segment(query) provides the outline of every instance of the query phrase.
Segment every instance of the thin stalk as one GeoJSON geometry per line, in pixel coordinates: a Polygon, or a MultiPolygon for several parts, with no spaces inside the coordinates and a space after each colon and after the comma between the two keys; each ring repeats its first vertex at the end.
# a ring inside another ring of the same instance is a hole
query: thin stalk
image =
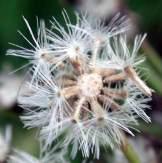
{"type": "Polygon", "coordinates": [[[130,163],[141,163],[140,159],[138,155],[131,144],[129,144],[129,143],[126,137],[125,136],[125,141],[124,142],[121,146],[121,149],[124,155],[128,161],[130,163]]]}

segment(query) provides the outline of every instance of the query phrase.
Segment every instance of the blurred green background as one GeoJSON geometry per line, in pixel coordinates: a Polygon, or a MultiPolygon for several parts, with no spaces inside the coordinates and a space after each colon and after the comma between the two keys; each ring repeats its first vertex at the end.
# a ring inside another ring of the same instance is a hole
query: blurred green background
{"type": "MultiPolygon", "coordinates": [[[[21,30],[22,33],[26,33],[27,29],[23,20],[21,16],[25,16],[29,22],[33,30],[36,31],[36,15],[37,17],[45,20],[48,27],[49,23],[49,19],[54,15],[58,20],[62,20],[61,15],[61,9],[65,8],[72,12],[73,8],[72,6],[63,0],[4,0],[0,0],[0,62],[0,74],[5,70],[6,65],[10,64],[12,68],[17,68],[23,65],[24,60],[14,57],[5,55],[6,50],[12,47],[7,43],[10,42],[15,43],[19,45],[25,45],[24,41],[17,32],[17,30],[21,30]]],[[[152,79],[148,78],[148,82],[151,87],[156,90],[155,104],[158,108],[157,110],[161,112],[162,106],[160,102],[162,93],[162,62],[161,58],[162,54],[162,0],[126,0],[127,8],[135,13],[139,16],[139,27],[140,31],[148,33],[148,39],[151,46],[145,50],[149,53],[148,58],[146,65],[149,69],[149,74],[152,79]]],[[[10,110],[6,109],[0,105],[0,127],[3,128],[8,124],[13,124],[13,146],[24,150],[34,154],[34,155],[38,155],[38,145],[36,141],[36,131],[23,129],[23,126],[18,117],[19,115],[19,110],[16,105],[10,110]]],[[[145,125],[142,129],[150,134],[161,139],[162,137],[162,129],[161,125],[157,123],[153,123],[153,130],[151,128],[152,126],[146,127],[145,125]],[[150,130],[154,132],[150,133],[150,130]]],[[[0,86],[2,86],[1,82],[0,86]]]]}

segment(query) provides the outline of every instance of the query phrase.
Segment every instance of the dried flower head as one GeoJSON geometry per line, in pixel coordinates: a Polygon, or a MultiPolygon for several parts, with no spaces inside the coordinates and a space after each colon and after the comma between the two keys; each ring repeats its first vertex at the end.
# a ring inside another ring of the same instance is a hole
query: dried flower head
{"type": "MultiPolygon", "coordinates": [[[[137,65],[141,64],[144,60],[138,56],[138,51],[145,37],[146,36],[136,36],[133,47],[128,44],[124,33],[128,26],[124,18],[115,17],[107,28],[96,20],[95,25],[85,17],[81,17],[77,16],[76,24],[72,24],[65,10],[63,14],[66,25],[66,29],[54,18],[52,24],[53,30],[42,31],[42,35],[46,42],[45,47],[50,47],[46,52],[40,54],[46,54],[42,67],[38,59],[31,73],[33,82],[27,84],[29,91],[21,95],[18,100],[26,113],[21,117],[26,127],[36,127],[40,128],[40,140],[44,143],[43,150],[48,149],[59,137],[63,138],[63,143],[66,147],[72,144],[72,157],[75,157],[78,150],[81,150],[84,157],[89,157],[91,153],[97,158],[99,158],[100,152],[100,146],[110,146],[113,148],[121,144],[123,140],[123,131],[133,135],[130,129],[134,129],[134,125],[138,124],[137,119],[139,117],[150,123],[150,118],[145,114],[144,110],[150,107],[146,104],[150,99],[152,91],[139,76],[137,69],[137,65]],[[99,32],[102,37],[98,37],[99,32]]],[[[34,50],[27,54],[24,50],[20,53],[30,59],[32,59],[28,56],[37,56],[34,50]]],[[[33,34],[26,20],[25,21],[36,44],[36,52],[39,49],[38,43],[34,38],[33,34]]],[[[14,55],[13,50],[9,51],[14,55]]]]}

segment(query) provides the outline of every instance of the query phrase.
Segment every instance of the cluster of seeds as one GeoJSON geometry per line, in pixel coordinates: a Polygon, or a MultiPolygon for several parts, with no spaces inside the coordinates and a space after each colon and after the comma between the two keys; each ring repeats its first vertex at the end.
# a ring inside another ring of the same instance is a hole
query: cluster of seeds
{"type": "Polygon", "coordinates": [[[29,64],[32,64],[30,71],[31,80],[25,83],[25,91],[22,91],[18,99],[19,104],[24,108],[24,114],[21,118],[27,128],[31,128],[36,127],[40,129],[40,140],[43,145],[42,150],[45,151],[56,141],[61,137],[61,141],[64,146],[72,145],[72,157],[75,157],[78,150],[81,150],[84,157],[88,157],[92,154],[99,159],[100,151],[100,146],[108,146],[113,147],[122,143],[124,132],[134,135],[131,130],[137,123],[137,118],[142,117],[146,122],[150,122],[150,118],[145,114],[145,109],[149,108],[147,103],[150,99],[152,91],[139,76],[139,65],[144,61],[143,57],[137,55],[139,49],[146,35],[140,35],[135,37],[133,46],[129,45],[125,34],[129,27],[129,21],[124,17],[117,15],[111,20],[107,27],[100,20],[92,18],[86,15],[81,17],[76,14],[76,22],[72,24],[65,10],[63,14],[66,26],[64,28],[54,17],[52,21],[52,30],[46,29],[44,21],[39,22],[37,36],[34,35],[26,19],[24,19],[33,41],[29,41],[28,38],[19,32],[31,47],[31,49],[27,49],[23,47],[16,45],[19,49],[13,50],[9,50],[8,54],[26,58],[30,60],[29,64]]]}

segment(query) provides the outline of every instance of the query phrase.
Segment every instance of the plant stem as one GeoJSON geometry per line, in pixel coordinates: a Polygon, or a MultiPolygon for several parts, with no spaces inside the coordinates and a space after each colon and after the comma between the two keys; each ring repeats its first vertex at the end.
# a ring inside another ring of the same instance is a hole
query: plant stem
{"type": "Polygon", "coordinates": [[[138,155],[131,144],[129,144],[129,143],[126,137],[125,136],[125,141],[124,142],[121,146],[121,149],[123,153],[127,159],[129,163],[141,163],[140,159],[138,155]]]}

